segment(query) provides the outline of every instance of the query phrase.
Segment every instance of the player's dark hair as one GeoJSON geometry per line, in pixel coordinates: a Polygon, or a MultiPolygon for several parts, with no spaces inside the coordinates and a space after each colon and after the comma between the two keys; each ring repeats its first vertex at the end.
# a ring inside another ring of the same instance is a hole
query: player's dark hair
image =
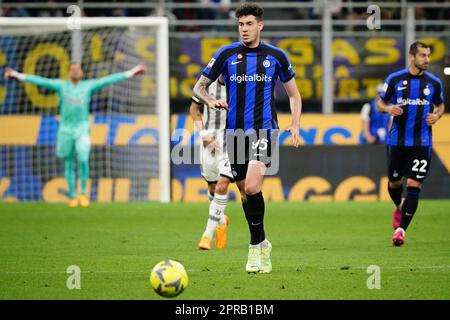
{"type": "Polygon", "coordinates": [[[417,42],[412,43],[409,48],[409,54],[414,55],[416,55],[418,53],[418,49],[421,48],[430,48],[430,46],[425,43],[420,41],[415,41],[417,42]]]}
{"type": "Polygon", "coordinates": [[[263,12],[264,12],[263,8],[258,5],[259,4],[251,3],[244,3],[236,10],[235,15],[235,17],[239,19],[239,17],[252,15],[256,17],[257,21],[261,21],[263,18],[263,12]]]}

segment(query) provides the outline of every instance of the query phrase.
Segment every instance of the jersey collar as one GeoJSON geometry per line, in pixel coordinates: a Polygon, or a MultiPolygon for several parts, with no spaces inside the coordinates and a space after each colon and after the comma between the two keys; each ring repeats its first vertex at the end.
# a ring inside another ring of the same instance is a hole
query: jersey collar
{"type": "Polygon", "coordinates": [[[242,41],[241,41],[240,45],[244,53],[252,53],[261,51],[262,46],[263,42],[261,40],[257,47],[253,48],[250,48],[244,45],[242,41]]]}

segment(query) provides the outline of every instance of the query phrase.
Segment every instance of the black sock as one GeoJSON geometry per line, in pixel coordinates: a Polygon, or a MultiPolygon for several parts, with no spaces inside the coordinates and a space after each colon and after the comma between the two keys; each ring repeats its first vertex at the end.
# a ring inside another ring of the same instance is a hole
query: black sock
{"type": "Polygon", "coordinates": [[[250,244],[255,245],[260,243],[265,240],[264,224],[263,224],[265,205],[263,196],[261,191],[259,193],[252,195],[247,195],[247,207],[246,216],[250,231],[251,237],[250,244]]]}
{"type": "Polygon", "coordinates": [[[247,210],[247,200],[241,199],[242,205],[245,215],[246,219],[248,219],[247,216],[248,215],[247,210]]]}
{"type": "Polygon", "coordinates": [[[391,198],[394,203],[398,208],[401,203],[401,198],[403,190],[403,185],[398,186],[400,187],[395,188],[391,188],[388,183],[388,191],[391,198]]]}
{"type": "Polygon", "coordinates": [[[248,223],[250,231],[251,233],[250,222],[248,212],[248,207],[247,200],[241,199],[242,205],[242,207],[244,211],[245,217],[248,223]]]}
{"type": "Polygon", "coordinates": [[[400,227],[404,229],[406,231],[415,213],[418,206],[419,195],[421,190],[420,188],[414,187],[407,187],[407,191],[405,200],[402,206],[402,216],[401,223],[400,227]]]}

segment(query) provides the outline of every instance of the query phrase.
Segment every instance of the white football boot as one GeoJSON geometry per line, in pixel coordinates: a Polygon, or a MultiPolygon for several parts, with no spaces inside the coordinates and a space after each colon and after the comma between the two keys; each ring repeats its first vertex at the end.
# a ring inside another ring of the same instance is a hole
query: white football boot
{"type": "Polygon", "coordinates": [[[270,273],[272,270],[272,266],[270,256],[272,248],[272,246],[270,242],[266,239],[261,245],[261,262],[260,273],[270,273]]]}
{"type": "Polygon", "coordinates": [[[246,271],[249,273],[257,273],[260,271],[261,265],[261,250],[260,246],[256,247],[249,246],[248,258],[246,266],[246,271]]]}

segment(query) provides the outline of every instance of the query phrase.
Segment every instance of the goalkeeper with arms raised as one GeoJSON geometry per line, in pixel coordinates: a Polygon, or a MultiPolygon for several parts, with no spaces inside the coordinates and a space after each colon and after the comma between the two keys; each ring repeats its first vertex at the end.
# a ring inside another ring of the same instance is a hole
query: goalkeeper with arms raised
{"type": "Polygon", "coordinates": [[[59,97],[60,113],[61,117],[57,135],[56,155],[61,158],[64,158],[64,173],[68,184],[69,196],[69,206],[74,207],[79,204],[82,206],[89,206],[89,198],[86,191],[87,182],[89,177],[90,130],[89,113],[89,109],[91,97],[94,93],[104,87],[135,76],[146,73],[146,66],[143,64],[138,65],[128,71],[117,73],[98,79],[82,80],[83,75],[83,71],[80,64],[76,63],[71,63],[69,73],[70,80],[50,79],[38,76],[20,73],[7,67],[4,75],[5,79],[14,78],[18,80],[47,88],[56,92],[59,97]],[[74,153],[76,153],[78,164],[78,170],[81,190],[79,196],[76,195],[76,175],[74,153]]]}

